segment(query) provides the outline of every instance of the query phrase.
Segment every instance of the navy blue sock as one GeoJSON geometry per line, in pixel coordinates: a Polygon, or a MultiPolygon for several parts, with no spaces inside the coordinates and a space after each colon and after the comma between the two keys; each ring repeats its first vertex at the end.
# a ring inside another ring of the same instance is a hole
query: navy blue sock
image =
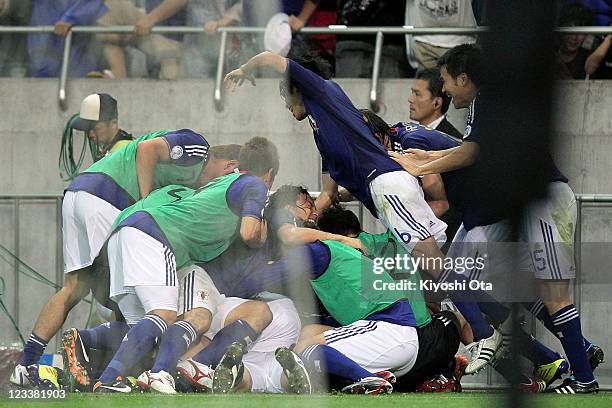
{"type": "Polygon", "coordinates": [[[129,369],[154,347],[156,338],[161,337],[167,328],[167,325],[161,317],[153,314],[148,314],[129,330],[112,360],[105,369],[99,379],[102,382],[112,382],[119,376],[125,376],[129,369]]]}
{"type": "Polygon", "coordinates": [[[554,325],[557,336],[561,342],[573,372],[573,374],[577,381],[584,383],[588,383],[594,381],[594,377],[589,363],[586,351],[584,348],[584,340],[581,331],[581,326],[579,314],[574,305],[570,304],[550,316],[554,325]]]}
{"type": "Polygon", "coordinates": [[[220,330],[214,337],[209,345],[193,357],[194,360],[213,368],[217,366],[221,358],[225,353],[228,347],[234,342],[241,342],[245,347],[256,340],[259,335],[248,323],[242,320],[237,320],[220,330]]]}
{"type": "Polygon", "coordinates": [[[154,365],[151,371],[155,373],[162,371],[170,372],[175,368],[180,357],[186,352],[197,336],[196,330],[191,324],[186,321],[176,321],[166,332],[162,338],[157,357],[154,365]]]}
{"type": "Polygon", "coordinates": [[[547,364],[561,358],[559,354],[547,347],[536,339],[531,335],[521,329],[514,335],[504,333],[504,344],[508,343],[513,340],[516,342],[516,346],[522,356],[523,356],[532,362],[536,367],[542,364],[547,364]]]}
{"type": "MultiPolygon", "coordinates": [[[[550,315],[549,314],[542,301],[540,299],[534,303],[527,303],[523,306],[530,311],[537,319],[541,321],[546,328],[554,335],[558,338],[558,334],[555,328],[550,315]]],[[[587,350],[591,347],[592,343],[588,339],[583,336],[583,341],[584,349],[587,350]]]]}
{"type": "Polygon", "coordinates": [[[502,324],[509,317],[511,310],[503,304],[497,301],[489,295],[485,293],[479,298],[478,305],[481,312],[488,316],[492,321],[494,325],[498,326],[502,324]]]}
{"type": "MultiPolygon", "coordinates": [[[[454,304],[471,326],[475,341],[490,337],[493,333],[493,329],[483,316],[478,304],[475,299],[473,291],[468,288],[466,283],[466,290],[458,288],[446,292],[454,304]]],[[[445,270],[438,279],[437,282],[458,283],[468,281],[464,275],[458,274],[450,270],[445,270]]]]}
{"type": "Polygon", "coordinates": [[[28,366],[37,363],[39,359],[43,353],[48,343],[44,340],[32,332],[26,343],[24,347],[23,353],[19,361],[19,364],[27,367],[28,366]]]}
{"type": "Polygon", "coordinates": [[[324,372],[344,378],[348,379],[354,382],[358,381],[366,377],[372,377],[374,374],[363,368],[351,359],[339,351],[327,345],[321,344],[307,346],[302,352],[301,356],[306,366],[313,372],[324,372]]]}
{"type": "Polygon", "coordinates": [[[114,321],[102,324],[93,328],[87,329],[79,330],[79,335],[86,347],[112,351],[116,350],[121,343],[123,338],[130,328],[125,322],[114,321]]]}

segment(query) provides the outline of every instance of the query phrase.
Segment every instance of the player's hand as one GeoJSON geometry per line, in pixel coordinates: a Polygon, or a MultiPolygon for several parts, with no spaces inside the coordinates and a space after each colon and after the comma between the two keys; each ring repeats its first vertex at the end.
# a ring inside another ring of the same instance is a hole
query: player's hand
{"type": "Polygon", "coordinates": [[[151,32],[152,27],[154,26],[154,22],[150,20],[151,19],[147,16],[146,16],[142,18],[134,25],[134,31],[137,35],[144,36],[149,35],[151,32]]]}
{"type": "Polygon", "coordinates": [[[253,75],[244,72],[242,68],[238,68],[230,72],[225,76],[224,81],[225,89],[232,91],[232,92],[236,90],[236,88],[240,86],[247,80],[254,86],[256,85],[253,75]]]}
{"type": "Polygon", "coordinates": [[[299,31],[303,28],[305,24],[302,20],[297,17],[293,15],[292,15],[288,17],[288,22],[291,28],[292,32],[294,32],[294,33],[299,31]]]}
{"type": "Polygon", "coordinates": [[[72,24],[67,22],[58,21],[54,26],[54,31],[55,35],[60,36],[66,36],[67,34],[70,30],[72,26],[72,24]]]}
{"type": "Polygon", "coordinates": [[[219,23],[220,22],[212,20],[214,21],[209,21],[205,24],[203,29],[206,34],[211,35],[216,34],[217,30],[219,27],[219,23]]]}
{"type": "Polygon", "coordinates": [[[429,160],[432,158],[430,152],[424,150],[413,148],[404,151],[405,154],[411,155],[412,158],[416,160],[420,160],[425,161],[429,160]]]}
{"type": "Polygon", "coordinates": [[[408,154],[401,154],[397,152],[390,151],[389,154],[391,158],[400,164],[404,169],[412,175],[416,177],[421,176],[422,174],[420,166],[423,162],[416,159],[414,155],[408,154]]]}
{"type": "Polygon", "coordinates": [[[342,241],[341,242],[356,249],[360,251],[365,255],[367,256],[367,250],[366,248],[360,240],[356,238],[344,237],[342,241]]]}

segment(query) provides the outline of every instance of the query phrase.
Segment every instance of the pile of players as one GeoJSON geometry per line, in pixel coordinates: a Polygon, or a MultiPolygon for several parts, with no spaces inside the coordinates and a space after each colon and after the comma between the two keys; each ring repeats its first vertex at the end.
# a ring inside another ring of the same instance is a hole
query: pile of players
{"type": "MultiPolygon", "coordinates": [[[[278,149],[265,138],[255,137],[243,145],[210,146],[202,135],[187,129],[146,134],[113,151],[75,178],[65,192],[63,215],[65,286],[45,305],[10,380],[21,387],[50,383],[36,363],[50,338],[60,329],[70,309],[92,290],[98,301],[107,308],[110,322],[91,329],[69,329],[62,338],[65,382],[84,392],[130,392],[134,389],[167,393],[181,391],[303,393],[334,388],[349,393],[380,394],[394,390],[459,391],[462,374],[474,374],[489,364],[526,392],[542,392],[572,369],[561,385],[549,389],[561,394],[590,393],[599,390],[592,371],[603,361],[603,351],[582,336],[578,313],[569,298],[569,281],[573,276],[571,245],[576,202],[564,176],[556,170],[551,176],[547,197],[527,207],[521,239],[530,255],[520,267],[533,273],[542,299],[531,302],[530,309],[562,342],[565,358],[522,331],[511,333],[533,365],[533,374],[525,375],[510,363],[499,327],[508,319],[509,309],[489,295],[464,284],[474,278],[448,265],[440,248],[446,238],[438,207],[428,205],[424,191],[430,189],[463,211],[463,222],[448,253],[450,258],[483,256],[488,243],[512,240],[508,222],[475,205],[460,187],[463,169],[472,164],[479,153],[480,123],[478,108],[480,50],[474,46],[458,46],[439,60],[444,87],[457,108],[469,107],[468,127],[463,142],[421,125],[400,123],[392,128],[370,111],[359,111],[331,77],[324,61],[311,54],[285,58],[266,51],[225,76],[226,87],[233,91],[246,80],[255,83],[253,73],[266,68],[282,74],[281,95],[296,120],[308,118],[323,161],[324,188],[316,201],[300,186],[282,186],[269,196],[279,165],[278,149]],[[388,229],[384,234],[364,232],[354,214],[336,205],[340,187],[360,202],[388,229]],[[419,283],[427,279],[445,286],[457,310],[443,311],[427,301],[419,283]],[[432,260],[407,273],[377,269],[373,259],[394,259],[399,255],[432,260]],[[374,290],[373,280],[390,289],[399,279],[416,283],[398,290],[374,290]],[[465,344],[471,359],[455,356],[460,342],[465,344]]],[[[110,151],[119,134],[115,100],[104,93],[87,96],[75,125],[110,151]]],[[[478,279],[486,281],[497,265],[479,271],[478,279]]]]}

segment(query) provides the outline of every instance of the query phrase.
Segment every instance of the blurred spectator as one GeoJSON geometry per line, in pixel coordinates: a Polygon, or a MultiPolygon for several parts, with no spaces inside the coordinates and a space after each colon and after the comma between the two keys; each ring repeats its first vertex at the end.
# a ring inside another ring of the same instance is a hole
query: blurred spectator
{"type": "MultiPolygon", "coordinates": [[[[320,0],[317,8],[308,23],[308,26],[313,27],[327,27],[336,24],[337,18],[337,0],[320,0]]],[[[336,37],[332,34],[316,34],[308,37],[310,47],[329,62],[335,73],[335,59],[336,37]]]]}
{"type": "MultiPolygon", "coordinates": [[[[96,39],[102,42],[105,60],[108,64],[114,78],[127,78],[128,68],[124,49],[128,44],[141,50],[159,66],[158,79],[176,79],[179,72],[180,46],[179,42],[158,34],[143,37],[122,33],[120,34],[96,34],[96,39]]],[[[109,11],[96,22],[100,26],[132,26],[142,20],[146,15],[142,9],[138,8],[129,0],[105,0],[104,2],[109,11]]]]}
{"type": "Polygon", "coordinates": [[[148,35],[152,27],[162,21],[175,15],[185,8],[186,25],[203,27],[203,34],[188,34],[184,36],[182,67],[183,76],[191,78],[213,77],[216,71],[219,51],[220,36],[217,31],[218,28],[238,23],[240,19],[242,1],[231,0],[164,0],[135,25],[135,32],[140,35],[148,35]]]}
{"type": "MultiPolygon", "coordinates": [[[[555,70],[554,75],[556,79],[582,79],[586,77],[585,66],[586,61],[590,53],[583,45],[586,35],[584,34],[559,35],[559,45],[556,56],[555,70]]],[[[587,26],[592,24],[592,12],[579,4],[567,4],[562,8],[559,20],[559,26],[563,27],[580,26],[587,26]]]]}
{"type": "MultiPolygon", "coordinates": [[[[23,77],[26,73],[28,60],[26,44],[27,36],[23,34],[15,33],[6,33],[0,36],[0,76],[23,77]]],[[[30,21],[32,10],[32,0],[0,0],[0,26],[27,26],[30,21]]]]}
{"type": "MultiPolygon", "coordinates": [[[[403,26],[406,4],[406,0],[340,0],[338,10],[338,24],[350,26],[403,26]]],[[[338,36],[336,44],[336,77],[351,77],[366,78],[371,76],[374,57],[375,41],[375,35],[353,35],[349,36],[338,36]]],[[[384,37],[384,44],[382,52],[380,70],[381,77],[407,77],[414,73],[411,69],[406,58],[404,37],[400,35],[389,35],[384,37]]]]}
{"type": "MultiPolygon", "coordinates": [[[[102,0],[34,0],[33,12],[30,22],[30,26],[55,25],[55,33],[29,33],[28,38],[28,53],[30,60],[29,75],[37,77],[49,77],[58,76],[60,72],[64,45],[64,36],[72,25],[93,25],[103,15],[108,11],[102,0]]],[[[86,34],[75,34],[72,40],[71,57],[71,75],[84,78],[89,72],[98,70],[98,56],[99,49],[91,44],[91,37],[86,34]]]]}
{"type": "MultiPolygon", "coordinates": [[[[406,10],[406,25],[417,27],[473,27],[477,26],[473,8],[472,0],[408,0],[406,10]]],[[[418,35],[408,39],[411,57],[413,57],[419,68],[435,68],[439,58],[448,50],[458,45],[476,42],[476,36],[472,35],[418,35]]],[[[485,6],[479,3],[479,9],[485,6]]]]}
{"type": "Polygon", "coordinates": [[[591,24],[599,26],[610,26],[612,23],[612,0],[574,0],[567,3],[575,3],[580,4],[593,12],[594,16],[591,24]]]}

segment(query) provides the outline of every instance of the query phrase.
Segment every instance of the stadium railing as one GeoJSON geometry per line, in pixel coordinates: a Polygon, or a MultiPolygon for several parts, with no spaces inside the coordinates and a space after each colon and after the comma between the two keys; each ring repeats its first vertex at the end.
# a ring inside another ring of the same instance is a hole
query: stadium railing
{"type": "MultiPolygon", "coordinates": [[[[420,27],[416,28],[411,26],[393,27],[349,27],[342,25],[331,25],[327,27],[304,27],[299,33],[309,35],[316,34],[359,35],[369,34],[376,36],[375,49],[369,96],[370,106],[375,112],[379,112],[379,102],[378,87],[382,49],[384,42],[384,35],[414,35],[437,34],[476,34],[488,31],[488,27],[483,26],[467,28],[463,27],[420,27]]],[[[58,102],[61,109],[65,111],[67,107],[67,84],[73,33],[133,33],[133,26],[111,26],[107,27],[89,26],[75,26],[70,29],[65,38],[61,71],[59,79],[58,102]]],[[[215,106],[218,111],[223,110],[223,94],[222,85],[227,37],[229,33],[244,34],[252,34],[263,33],[265,29],[261,27],[223,27],[218,29],[221,35],[218,64],[213,98],[215,106]]],[[[555,32],[567,34],[612,34],[612,27],[588,26],[580,27],[558,27],[555,32]]],[[[0,35],[4,33],[53,33],[54,26],[0,26],[0,35]]],[[[202,27],[191,27],[159,26],[152,29],[152,33],[180,34],[199,34],[204,33],[202,27]]]]}

